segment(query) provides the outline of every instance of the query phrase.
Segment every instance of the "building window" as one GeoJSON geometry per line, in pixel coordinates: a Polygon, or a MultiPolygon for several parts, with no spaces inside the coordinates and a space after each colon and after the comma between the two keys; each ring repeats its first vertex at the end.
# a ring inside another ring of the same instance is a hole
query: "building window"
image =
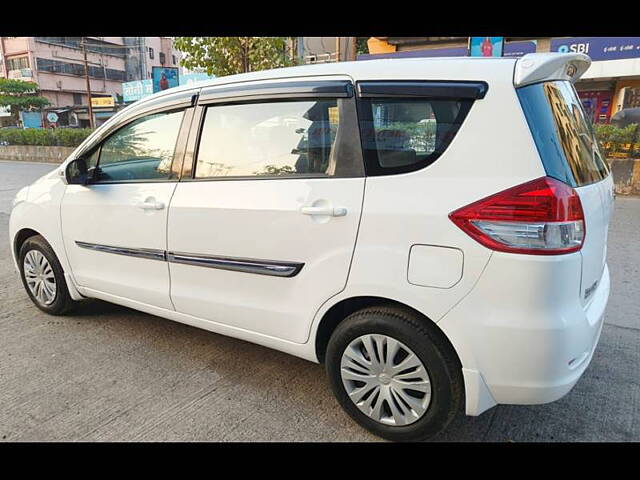
{"type": "Polygon", "coordinates": [[[164,65],[166,60],[166,58],[165,53],[161,52],[159,54],[159,58],[161,65],[164,65]]]}
{"type": "Polygon", "coordinates": [[[177,62],[176,57],[175,55],[172,55],[172,61],[173,65],[176,65],[177,62]]]}
{"type": "Polygon", "coordinates": [[[74,105],[82,105],[83,103],[82,98],[82,94],[78,93],[73,93],[73,101],[74,105]]]}
{"type": "Polygon", "coordinates": [[[154,59],[154,49],[151,47],[149,47],[149,57],[150,59],[154,59]]]}
{"type": "MultiPolygon", "coordinates": [[[[64,62],[56,60],[40,58],[36,59],[37,68],[39,71],[55,73],[60,73],[81,76],[85,75],[84,65],[76,63],[64,62]]],[[[108,80],[123,81],[125,80],[125,71],[123,71],[105,68],[98,66],[89,66],[89,76],[93,78],[97,78],[101,79],[105,78],[105,73],[108,80]]]]}
{"type": "Polygon", "coordinates": [[[24,57],[12,58],[7,59],[7,66],[8,70],[19,70],[25,68],[29,68],[29,61],[27,56],[22,56],[24,57]]]}

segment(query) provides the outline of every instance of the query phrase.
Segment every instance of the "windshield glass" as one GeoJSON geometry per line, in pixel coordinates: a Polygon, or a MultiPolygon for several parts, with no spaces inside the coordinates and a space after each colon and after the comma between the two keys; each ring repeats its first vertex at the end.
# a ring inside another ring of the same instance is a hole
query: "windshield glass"
{"type": "Polygon", "coordinates": [[[600,152],[592,125],[585,115],[579,98],[572,84],[567,81],[551,81],[518,88],[518,95],[544,165],[547,174],[574,187],[595,183],[607,177],[609,173],[609,169],[600,152]]]}

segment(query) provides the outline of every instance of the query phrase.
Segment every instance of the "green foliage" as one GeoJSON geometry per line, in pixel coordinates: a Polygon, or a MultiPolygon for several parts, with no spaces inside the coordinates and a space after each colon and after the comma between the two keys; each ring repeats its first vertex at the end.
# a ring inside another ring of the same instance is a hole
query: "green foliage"
{"type": "Polygon", "coordinates": [[[367,54],[369,54],[369,50],[367,41],[371,37],[356,37],[356,55],[367,54]]]}
{"type": "Polygon", "coordinates": [[[594,128],[597,139],[604,154],[607,156],[620,150],[623,145],[632,144],[638,141],[638,135],[639,133],[638,124],[633,123],[623,128],[608,124],[595,124],[594,128]]]}
{"type": "Polygon", "coordinates": [[[11,79],[0,78],[0,106],[9,106],[11,111],[12,116],[16,119],[19,111],[41,108],[49,104],[47,99],[38,95],[38,85],[34,82],[11,79]]]}
{"type": "Polygon", "coordinates": [[[78,129],[67,128],[61,129],[15,129],[0,129],[0,144],[19,145],[65,146],[70,147],[76,147],[94,131],[88,128],[78,129]]]}
{"type": "Polygon", "coordinates": [[[174,47],[187,54],[181,59],[181,65],[191,69],[205,69],[209,75],[223,76],[246,72],[289,66],[295,64],[294,57],[287,46],[287,37],[179,37],[174,40],[174,47]]]}

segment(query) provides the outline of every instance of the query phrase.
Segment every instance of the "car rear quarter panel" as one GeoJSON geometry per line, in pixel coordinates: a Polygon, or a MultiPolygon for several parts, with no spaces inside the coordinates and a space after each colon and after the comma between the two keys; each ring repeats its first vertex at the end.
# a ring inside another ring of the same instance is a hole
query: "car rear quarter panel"
{"type": "MultiPolygon", "coordinates": [[[[493,253],[463,232],[448,219],[449,213],[467,204],[510,187],[546,175],[543,168],[513,85],[513,63],[492,64],[492,71],[481,68],[471,73],[467,72],[454,79],[485,80],[490,86],[485,98],[475,101],[465,121],[446,151],[431,165],[419,171],[396,175],[367,177],[366,182],[363,212],[347,288],[320,311],[320,315],[339,300],[360,295],[378,296],[402,302],[420,311],[436,323],[471,291],[493,253]],[[408,272],[409,253],[413,245],[430,245],[456,248],[463,252],[463,274],[460,280],[449,288],[425,287],[409,283],[408,272]]],[[[450,338],[456,350],[457,339],[450,338]]]]}

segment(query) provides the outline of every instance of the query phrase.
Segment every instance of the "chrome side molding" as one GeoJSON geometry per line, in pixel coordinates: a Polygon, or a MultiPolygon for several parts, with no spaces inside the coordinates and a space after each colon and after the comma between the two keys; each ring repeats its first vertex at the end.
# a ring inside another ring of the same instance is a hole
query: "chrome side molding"
{"type": "Polygon", "coordinates": [[[281,277],[292,277],[298,274],[305,263],[250,259],[246,258],[226,257],[194,254],[181,252],[170,252],[154,249],[133,248],[114,246],[75,241],[76,245],[82,248],[102,252],[181,264],[211,268],[248,273],[281,277]]]}
{"type": "Polygon", "coordinates": [[[298,274],[304,264],[292,262],[266,261],[253,259],[199,255],[180,252],[167,252],[167,262],[198,266],[249,273],[283,277],[292,277],[298,274]]]}
{"type": "Polygon", "coordinates": [[[133,248],[113,246],[89,243],[88,242],[74,241],[78,246],[82,248],[98,251],[115,254],[130,256],[155,260],[166,261],[166,252],[162,250],[139,248],[133,248]]]}

